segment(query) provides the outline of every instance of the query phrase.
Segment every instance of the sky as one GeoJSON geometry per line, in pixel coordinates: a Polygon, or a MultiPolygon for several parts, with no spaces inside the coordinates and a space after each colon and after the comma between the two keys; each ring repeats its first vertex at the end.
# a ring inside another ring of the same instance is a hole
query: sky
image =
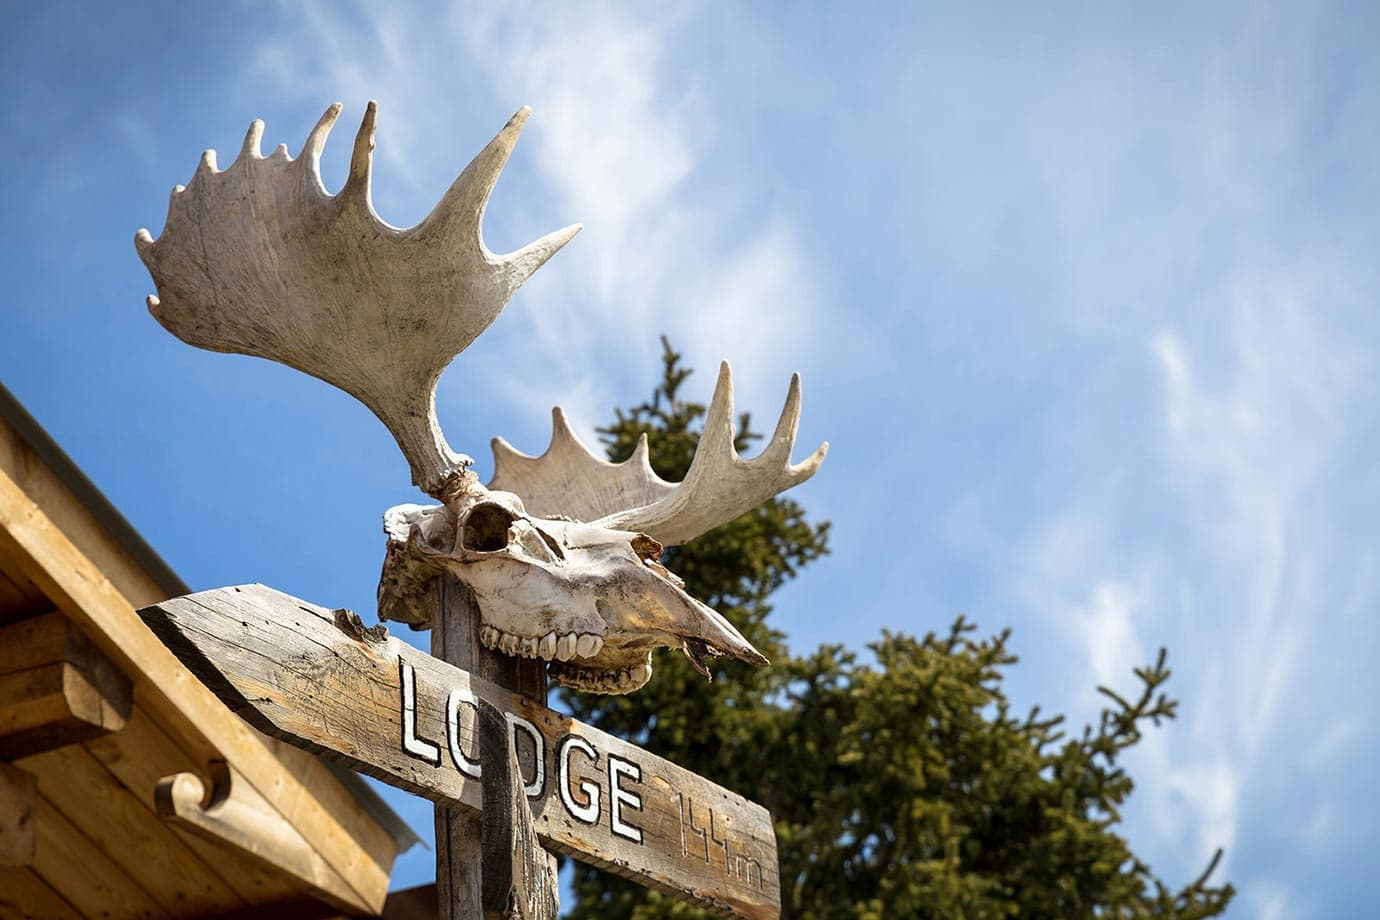
{"type": "MultiPolygon", "coordinates": [[[[380,102],[373,202],[398,227],[418,222],[477,150],[525,103],[535,112],[487,210],[485,241],[504,252],[577,220],[585,230],[532,279],[441,380],[437,407],[449,441],[489,473],[492,435],[539,454],[558,403],[584,436],[651,392],[665,332],[694,368],[687,395],[707,401],[719,359],[733,362],[739,405],[770,425],[794,370],[805,379],[799,459],[827,438],[832,450],[817,477],[791,493],[814,518],[833,521],[832,552],[778,594],[774,621],[799,653],[829,641],[862,649],[885,628],[925,633],[964,612],[987,632],[1014,627],[1008,689],[1017,703],[1094,720],[1100,683],[1133,688],[1132,669],[1167,647],[1180,718],[1151,732],[1126,763],[1137,784],[1123,832],[1169,884],[1187,883],[1222,846],[1220,874],[1241,891],[1228,916],[1261,919],[1359,916],[1380,898],[1380,809],[1372,797],[1380,746],[1367,725],[1380,714],[1380,366],[1380,7],[1368,4],[937,4],[125,3],[17,5],[0,40],[0,247],[8,288],[0,307],[0,378],[194,589],[258,581],[326,606],[373,612],[385,508],[420,498],[387,431],[351,397],[280,365],[194,350],[163,331],[143,307],[153,285],[131,242],[136,229],[161,230],[169,188],[188,181],[205,147],[230,163],[252,118],[265,119],[264,150],[286,143],[293,155],[330,102],[346,108],[322,162],[328,189],[343,184],[353,129],[368,99],[380,102]]],[[[398,861],[397,888],[432,879],[432,854],[418,847],[398,861]]],[[[430,806],[390,790],[389,802],[429,837],[430,806]]]]}

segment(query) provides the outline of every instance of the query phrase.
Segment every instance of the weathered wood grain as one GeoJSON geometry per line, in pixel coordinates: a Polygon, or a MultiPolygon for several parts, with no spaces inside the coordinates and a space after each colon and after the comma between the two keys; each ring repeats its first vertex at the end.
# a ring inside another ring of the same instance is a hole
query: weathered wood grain
{"type": "Polygon", "coordinates": [[[8,920],[85,920],[72,905],[60,896],[53,888],[30,869],[20,868],[7,868],[0,866],[0,916],[8,920]]]}
{"type": "Polygon", "coordinates": [[[13,759],[75,743],[123,727],[132,706],[132,683],[62,614],[55,611],[0,627],[0,758],[13,759]]]}
{"type": "Polygon", "coordinates": [[[514,744],[503,714],[485,700],[479,704],[479,738],[480,760],[483,773],[482,854],[483,905],[486,920],[556,920],[559,902],[555,859],[541,847],[527,802],[521,770],[514,744]]]}
{"type": "Polygon", "coordinates": [[[0,867],[27,866],[33,862],[36,842],[35,825],[38,791],[37,777],[31,772],[0,761],[0,867]]]}
{"type": "Polygon", "coordinates": [[[190,595],[147,607],[140,614],[185,664],[230,706],[262,731],[338,758],[353,768],[445,805],[479,812],[483,785],[477,780],[476,707],[484,699],[504,713],[514,733],[535,826],[543,845],[723,914],[754,918],[779,917],[779,884],[774,833],[767,810],[674,764],[423,653],[380,630],[362,631],[353,615],[323,609],[257,584],[190,595]]]}
{"type": "Polygon", "coordinates": [[[79,913],[88,918],[137,918],[141,920],[171,920],[172,915],[157,904],[155,900],[111,860],[107,854],[73,825],[65,815],[40,795],[37,816],[37,844],[33,872],[72,905],[79,913]]]}

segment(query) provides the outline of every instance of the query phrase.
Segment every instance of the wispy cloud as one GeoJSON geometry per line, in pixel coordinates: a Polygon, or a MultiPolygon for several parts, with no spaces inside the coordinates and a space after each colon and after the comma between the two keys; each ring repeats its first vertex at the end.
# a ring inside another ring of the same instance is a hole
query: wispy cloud
{"type": "Polygon", "coordinates": [[[725,356],[737,363],[741,404],[767,410],[782,397],[793,344],[810,334],[810,275],[791,226],[784,218],[767,213],[748,231],[734,230],[735,192],[702,182],[697,171],[718,128],[694,81],[687,82],[664,62],[666,47],[696,14],[694,8],[454,3],[446,14],[420,22],[402,7],[308,4],[299,9],[302,28],[290,41],[266,41],[258,53],[256,77],[307,95],[385,99],[391,112],[379,155],[409,190],[400,209],[424,214],[426,188],[441,189],[470,153],[452,149],[453,120],[465,108],[503,113],[529,102],[536,113],[518,157],[533,168],[515,164],[496,194],[485,236],[517,246],[559,224],[580,220],[586,228],[571,246],[525,288],[498,326],[465,356],[466,366],[526,419],[543,420],[549,407],[560,402],[586,434],[609,417],[609,406],[643,392],[658,370],[658,334],[666,332],[700,371],[695,396],[706,399],[716,361],[725,356]]]}
{"type": "MultiPolygon", "coordinates": [[[[1028,141],[1045,167],[1037,187],[1054,206],[1059,304],[1051,315],[1124,359],[1112,378],[1126,391],[1157,395],[1141,405],[1125,399],[1127,445],[1096,444],[1083,464],[1082,490],[1028,529],[1015,590],[1085,663],[1066,680],[1128,684],[1128,661],[1146,662],[1161,643],[1170,647],[1171,692],[1183,701],[1178,725],[1150,734],[1129,762],[1139,787],[1134,812],[1153,835],[1141,844],[1171,878],[1190,876],[1219,845],[1228,851],[1220,875],[1246,887],[1248,908],[1263,916],[1297,916],[1300,892],[1290,882],[1240,874],[1232,859],[1252,846],[1251,832],[1277,823],[1280,776],[1336,776],[1356,742],[1356,714],[1342,699],[1375,687],[1366,660],[1377,629],[1365,620],[1380,602],[1364,546],[1376,533],[1351,510],[1358,499],[1373,507],[1374,487],[1360,476],[1367,436],[1356,423],[1374,378],[1376,283],[1358,227],[1336,222],[1323,232],[1294,190],[1311,172],[1308,113],[1317,75],[1303,63],[1314,29],[1310,13],[1286,24],[1258,11],[1214,45],[1187,53],[1189,76],[1164,75],[1166,91],[1138,82],[1161,67],[1124,48],[1115,56],[1094,53],[1060,73],[1028,141]],[[1277,66],[1261,67],[1281,28],[1304,37],[1277,66]],[[1164,197],[1148,201],[1124,189],[1130,178],[1164,197]],[[1078,133],[1092,124],[1100,131],[1096,144],[1078,133]],[[1151,359],[1136,364],[1134,346],[1151,359]]],[[[1327,782],[1290,784],[1299,841],[1326,847],[1347,804],[1327,782]]],[[[1071,686],[1074,713],[1093,704],[1071,686]]]]}

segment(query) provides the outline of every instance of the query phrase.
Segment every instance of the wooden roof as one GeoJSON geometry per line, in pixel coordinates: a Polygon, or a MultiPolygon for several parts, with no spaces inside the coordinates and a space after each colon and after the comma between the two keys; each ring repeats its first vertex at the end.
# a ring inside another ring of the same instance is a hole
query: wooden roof
{"type": "Polygon", "coordinates": [[[376,916],[382,910],[393,858],[416,837],[357,777],[255,732],[200,685],[142,623],[135,609],[189,591],[0,385],[0,917],[75,918],[265,916],[376,916]],[[38,779],[26,807],[26,774],[38,779]]]}

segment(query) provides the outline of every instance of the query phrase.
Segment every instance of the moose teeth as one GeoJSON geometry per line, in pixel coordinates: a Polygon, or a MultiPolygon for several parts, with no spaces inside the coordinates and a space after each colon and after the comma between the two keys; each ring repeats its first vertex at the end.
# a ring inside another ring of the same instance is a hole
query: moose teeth
{"type": "MultiPolygon", "coordinates": [[[[553,631],[540,638],[520,636],[504,632],[494,627],[486,625],[481,627],[480,641],[485,647],[501,651],[509,655],[565,662],[578,656],[588,658],[598,655],[604,646],[603,638],[594,634],[572,634],[558,635],[553,631]]],[[[623,672],[609,671],[604,673],[611,676],[623,672]]]]}
{"type": "Polygon", "coordinates": [[[652,675],[651,664],[638,664],[629,668],[613,670],[596,670],[573,665],[567,666],[555,661],[549,671],[550,677],[564,686],[583,691],[607,694],[620,694],[632,692],[645,685],[652,675]]]}
{"type": "Polygon", "coordinates": [[[640,688],[650,679],[651,671],[650,665],[641,664],[628,669],[618,671],[614,675],[614,680],[619,690],[626,692],[640,688]]]}
{"type": "Polygon", "coordinates": [[[597,654],[603,647],[603,638],[592,634],[579,635],[575,634],[558,635],[553,631],[540,638],[527,637],[506,633],[492,626],[483,625],[480,632],[480,641],[483,646],[515,656],[553,660],[567,661],[580,654],[587,658],[597,654]]]}

